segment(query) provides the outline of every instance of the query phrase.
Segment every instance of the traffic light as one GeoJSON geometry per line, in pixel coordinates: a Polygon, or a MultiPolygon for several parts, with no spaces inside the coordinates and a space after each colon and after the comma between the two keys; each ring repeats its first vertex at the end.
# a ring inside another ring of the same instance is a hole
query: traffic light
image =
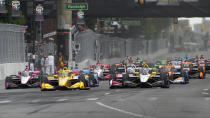
{"type": "Polygon", "coordinates": [[[36,5],[35,8],[35,21],[40,21],[38,22],[44,21],[44,13],[43,15],[44,11],[44,5],[43,7],[44,2],[42,1],[37,2],[39,1],[37,1],[35,5],[36,5]]]}

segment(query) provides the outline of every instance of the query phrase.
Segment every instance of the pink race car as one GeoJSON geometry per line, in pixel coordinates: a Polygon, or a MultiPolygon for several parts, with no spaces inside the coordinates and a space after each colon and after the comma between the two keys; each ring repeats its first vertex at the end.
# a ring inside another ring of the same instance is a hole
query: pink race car
{"type": "Polygon", "coordinates": [[[27,66],[24,71],[20,72],[18,72],[18,75],[11,75],[6,77],[5,82],[5,89],[17,88],[24,87],[24,88],[26,87],[30,87],[34,88],[36,87],[40,87],[40,81],[41,77],[40,75],[40,71],[38,70],[31,71],[27,66]]]}

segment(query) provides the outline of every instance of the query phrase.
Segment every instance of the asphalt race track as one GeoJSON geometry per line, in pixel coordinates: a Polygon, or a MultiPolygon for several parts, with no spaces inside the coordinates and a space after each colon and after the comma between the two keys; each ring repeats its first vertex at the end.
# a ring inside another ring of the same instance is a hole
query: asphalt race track
{"type": "Polygon", "coordinates": [[[196,79],[190,80],[190,84],[186,85],[172,85],[170,89],[152,88],[148,88],[112,89],[110,90],[108,86],[108,81],[104,81],[100,82],[100,87],[89,90],[74,90],[52,91],[45,91],[41,92],[39,88],[25,89],[17,89],[5,90],[4,87],[3,81],[1,81],[0,100],[0,118],[210,118],[210,75],[207,75],[206,79],[202,80],[196,79]]]}

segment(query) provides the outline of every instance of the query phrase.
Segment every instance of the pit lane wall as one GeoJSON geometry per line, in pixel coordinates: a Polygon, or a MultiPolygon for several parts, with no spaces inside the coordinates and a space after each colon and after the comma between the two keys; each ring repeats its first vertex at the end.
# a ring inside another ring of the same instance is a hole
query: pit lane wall
{"type": "Polygon", "coordinates": [[[6,76],[13,75],[17,75],[18,73],[18,71],[20,71],[24,70],[26,65],[28,64],[26,63],[7,63],[3,64],[0,64],[0,80],[4,80],[6,76]]]}
{"type": "Polygon", "coordinates": [[[20,71],[23,70],[26,64],[25,59],[25,42],[24,38],[25,38],[24,34],[24,30],[27,28],[25,26],[21,26],[12,24],[0,24],[0,80],[3,79],[5,79],[6,76],[13,74],[17,74],[19,70],[20,71]]]}

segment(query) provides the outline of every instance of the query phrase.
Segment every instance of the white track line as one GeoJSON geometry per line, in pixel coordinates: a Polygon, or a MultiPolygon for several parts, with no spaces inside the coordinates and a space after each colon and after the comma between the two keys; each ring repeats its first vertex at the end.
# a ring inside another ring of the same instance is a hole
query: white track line
{"type": "Polygon", "coordinates": [[[143,118],[144,116],[143,115],[130,112],[116,108],[106,105],[100,102],[96,102],[97,104],[103,107],[113,110],[124,113],[125,114],[126,114],[137,117],[143,118]]]}
{"type": "Polygon", "coordinates": [[[210,93],[202,92],[203,95],[208,95],[210,93]]]}
{"type": "Polygon", "coordinates": [[[110,93],[105,93],[105,95],[110,95],[110,93]]]}
{"type": "Polygon", "coordinates": [[[203,91],[208,91],[210,89],[203,89],[203,91]]]}
{"type": "Polygon", "coordinates": [[[0,104],[6,103],[10,103],[12,101],[8,100],[3,100],[5,101],[0,101],[0,104]]]}
{"type": "Polygon", "coordinates": [[[116,92],[120,92],[120,90],[118,89],[116,90],[114,91],[116,92]]]}
{"type": "Polygon", "coordinates": [[[38,99],[37,100],[33,100],[30,102],[34,103],[42,101],[38,99]]]}
{"type": "Polygon", "coordinates": [[[151,97],[147,98],[151,101],[155,101],[159,99],[156,97],[151,97]]]}
{"type": "Polygon", "coordinates": [[[208,101],[210,100],[210,98],[207,98],[206,96],[205,100],[208,101]]]}
{"type": "Polygon", "coordinates": [[[67,101],[69,99],[59,99],[56,101],[62,102],[63,101],[67,101]]]}
{"type": "Polygon", "coordinates": [[[89,98],[86,100],[93,101],[98,100],[98,98],[89,98]]]}

